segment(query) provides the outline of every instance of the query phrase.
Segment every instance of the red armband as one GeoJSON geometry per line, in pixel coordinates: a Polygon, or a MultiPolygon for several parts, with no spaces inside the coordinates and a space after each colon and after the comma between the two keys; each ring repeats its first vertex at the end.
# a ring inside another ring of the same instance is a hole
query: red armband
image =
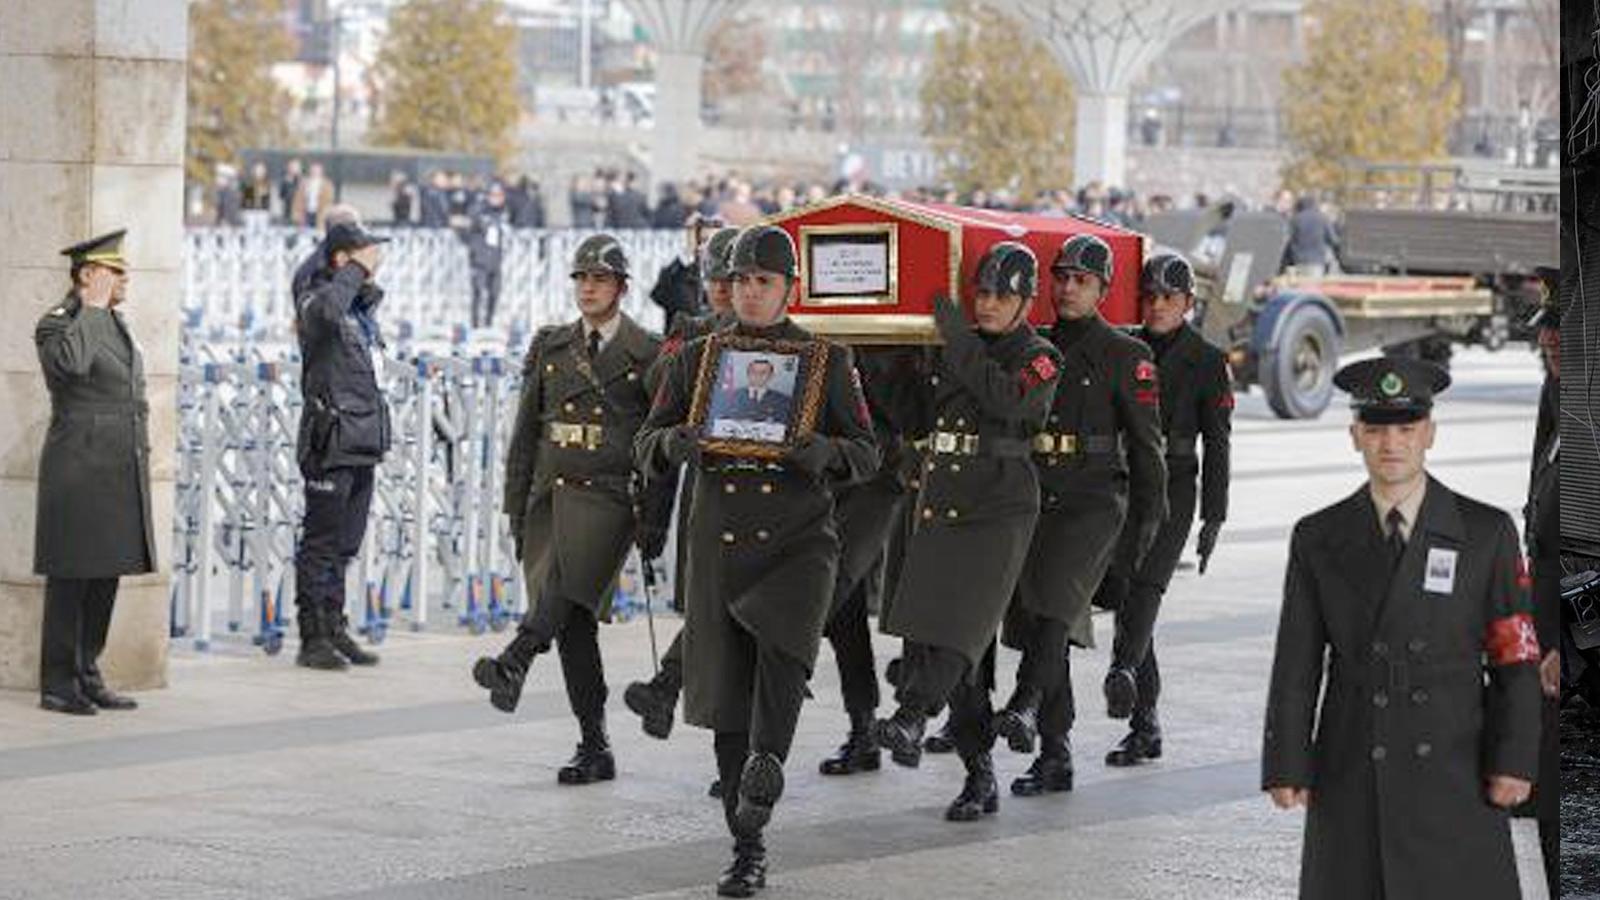
{"type": "Polygon", "coordinates": [[[1136,403],[1147,406],[1159,406],[1159,389],[1152,387],[1148,388],[1138,388],[1133,392],[1133,396],[1136,403]]]}
{"type": "Polygon", "coordinates": [[[1142,359],[1137,362],[1133,373],[1135,380],[1142,382],[1152,382],[1156,380],[1157,374],[1156,366],[1151,361],[1142,359]]]}
{"type": "Polygon", "coordinates": [[[1486,638],[1486,649],[1493,665],[1502,666],[1524,663],[1539,663],[1540,651],[1532,617],[1526,613],[1518,613],[1497,618],[1491,622],[1486,638]]]}
{"type": "Polygon", "coordinates": [[[1055,365],[1048,355],[1040,354],[1023,367],[1019,375],[1025,393],[1056,378],[1058,371],[1055,365]]]}

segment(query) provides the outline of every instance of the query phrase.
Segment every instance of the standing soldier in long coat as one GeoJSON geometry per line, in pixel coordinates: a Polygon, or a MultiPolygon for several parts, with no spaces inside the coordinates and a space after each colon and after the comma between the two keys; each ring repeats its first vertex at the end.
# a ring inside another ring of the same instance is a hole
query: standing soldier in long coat
{"type": "Polygon", "coordinates": [[[504,502],[530,594],[530,607],[511,642],[497,658],[481,657],[472,668],[475,681],[490,692],[491,704],[505,712],[514,712],[533,659],[557,645],[570,706],[580,726],[581,739],[573,758],[557,772],[560,784],[579,785],[615,778],[615,766],[605,726],[606,687],[598,643],[598,619],[631,546],[636,540],[646,561],[658,556],[664,543],[672,480],[663,478],[647,496],[635,498],[632,485],[632,444],[651,404],[646,376],[661,342],[619,309],[629,276],[628,259],[616,238],[604,233],[585,239],[575,251],[572,272],[580,318],[569,324],[544,328],[532,340],[524,362],[524,385],[507,459],[504,502]]]}
{"type": "Polygon", "coordinates": [[[1162,391],[1160,409],[1165,444],[1167,514],[1149,550],[1135,566],[1134,533],[1125,530],[1116,552],[1121,559],[1108,573],[1100,589],[1117,597],[1110,605],[1116,616],[1111,668],[1107,681],[1109,711],[1114,719],[1131,715],[1130,732],[1105,758],[1108,765],[1126,766],[1161,757],[1162,739],[1156,708],[1160,689],[1160,675],[1152,641],[1159,606],[1186,544],[1196,509],[1198,475],[1201,485],[1199,508],[1202,523],[1197,548],[1203,575],[1227,512],[1230,471],[1231,412],[1235,404],[1226,359],[1184,318],[1193,307],[1194,271],[1182,256],[1162,252],[1145,261],[1141,279],[1143,327],[1134,334],[1154,351],[1162,391]]]}
{"type": "MultiPolygon", "coordinates": [[[[814,431],[798,438],[780,462],[701,451],[698,432],[688,422],[703,358],[713,337],[690,342],[671,364],[635,447],[637,465],[648,481],[664,478],[686,462],[697,470],[690,525],[688,604],[684,629],[685,720],[712,729],[727,821],[735,841],[733,861],[717,883],[720,896],[748,897],[764,887],[766,867],[764,829],[783,790],[783,763],[788,755],[836,579],[840,548],[834,516],[833,486],[860,480],[873,473],[880,461],[848,348],[823,341],[820,364],[826,367],[814,431]]],[[[797,259],[792,239],[780,228],[758,225],[741,233],[734,249],[736,336],[777,341],[814,342],[820,340],[787,319],[787,308],[797,289],[797,259]]]]}
{"type": "Polygon", "coordinates": [[[906,639],[894,715],[877,723],[877,737],[898,764],[917,766],[926,720],[948,702],[952,728],[967,774],[963,789],[946,811],[947,820],[969,821],[997,811],[999,802],[990,750],[994,740],[990,700],[996,634],[1018,580],[1039,513],[1039,480],[1030,457],[1033,439],[1044,426],[1062,366],[1060,354],[1025,321],[1037,284],[1037,263],[1031,251],[1018,242],[995,244],[978,263],[974,304],[975,330],[952,299],[937,297],[934,312],[943,347],[905,418],[911,433],[928,433],[927,458],[916,504],[917,531],[912,535],[885,629],[906,639]]]}
{"type": "Polygon", "coordinates": [[[1300,891],[1303,900],[1362,897],[1414,900],[1509,900],[1521,896],[1506,811],[1528,798],[1539,758],[1539,648],[1515,529],[1508,514],[1455,493],[1427,474],[1423,463],[1435,436],[1431,397],[1449,386],[1449,374],[1425,361],[1381,358],[1351,364],[1336,374],[1335,384],[1352,394],[1356,418],[1350,432],[1370,477],[1352,496],[1298,521],[1292,537],[1265,722],[1262,784],[1278,808],[1307,808],[1300,891]]]}
{"type": "Polygon", "coordinates": [[[1042,492],[1040,520],[1006,625],[1007,643],[1023,651],[1015,693],[997,718],[996,727],[1016,753],[1032,752],[1036,735],[1041,750],[1026,774],[1012,781],[1011,791],[1020,797],[1072,790],[1074,775],[1069,736],[1076,715],[1068,659],[1070,636],[1088,644],[1085,634],[1090,602],[1113,557],[1120,530],[1128,530],[1134,559],[1142,556],[1165,515],[1165,467],[1159,413],[1159,379],[1148,347],[1108,324],[1100,313],[1114,268],[1111,247],[1094,235],[1076,235],[1064,241],[1052,265],[1057,319],[1047,336],[1064,360],[1061,381],[1043,433],[1036,438],[1033,460],[1039,471],[1042,492]]]}
{"type": "Polygon", "coordinates": [[[133,709],[136,701],[110,691],[96,662],[104,647],[120,576],[153,572],[157,564],[150,502],[148,416],[142,354],[118,308],[126,300],[128,264],[120,249],[126,230],[118,230],[62,250],[70,258],[72,287],[63,301],[40,317],[35,330],[35,344],[52,404],[52,416],[40,457],[34,571],[46,578],[40,673],[41,709],[88,716],[100,709],[133,709]]]}

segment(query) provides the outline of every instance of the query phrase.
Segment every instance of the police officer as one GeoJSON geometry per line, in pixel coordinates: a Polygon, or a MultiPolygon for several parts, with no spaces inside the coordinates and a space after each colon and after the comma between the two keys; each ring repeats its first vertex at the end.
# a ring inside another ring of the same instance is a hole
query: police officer
{"type": "Polygon", "coordinates": [[[497,180],[491,183],[482,201],[472,211],[468,228],[462,232],[462,239],[467,243],[471,283],[471,322],[473,329],[492,326],[501,290],[504,248],[509,232],[505,186],[497,180]]]}
{"type": "MultiPolygon", "coordinates": [[[[628,284],[628,259],[617,238],[601,233],[585,239],[575,251],[571,272],[580,319],[569,324],[542,328],[531,342],[523,364],[524,383],[506,463],[504,502],[530,594],[530,605],[512,641],[498,657],[477,659],[472,674],[498,710],[514,712],[533,659],[557,645],[571,710],[580,725],[581,740],[572,759],[558,771],[558,783],[576,786],[615,778],[615,765],[603,718],[607,691],[597,639],[599,618],[605,614],[609,591],[636,539],[647,562],[660,554],[665,538],[665,504],[644,497],[636,510],[631,478],[633,440],[651,405],[647,374],[661,343],[619,309],[628,284]]],[[[653,497],[669,496],[674,484],[664,478],[653,497]]]]}
{"type": "MultiPolygon", "coordinates": [[[[778,461],[701,452],[696,430],[688,422],[702,358],[721,334],[694,340],[671,362],[652,411],[636,441],[636,462],[648,481],[664,478],[686,462],[697,470],[689,533],[688,600],[684,630],[685,719],[693,724],[712,729],[727,821],[735,840],[733,861],[717,884],[720,896],[746,897],[765,887],[766,864],[763,831],[784,788],[783,770],[835,583],[840,550],[831,486],[863,479],[877,469],[878,457],[848,348],[823,341],[817,349],[826,368],[813,431],[797,439],[778,461]]],[[[786,318],[797,289],[796,252],[787,232],[773,226],[755,226],[740,234],[734,250],[736,325],[726,334],[742,340],[802,342],[814,347],[819,340],[786,318]]]]}
{"type": "Polygon", "coordinates": [[[137,702],[109,690],[96,663],[106,640],[120,576],[156,571],[155,541],[150,508],[148,416],[142,355],[118,307],[126,301],[128,262],[121,251],[125,228],[61,250],[70,260],[71,287],[63,301],[44,314],[36,324],[34,340],[53,409],[39,464],[34,572],[46,578],[40,665],[41,709],[89,716],[101,709],[133,709],[137,702]]]}
{"type": "Polygon", "coordinates": [[[974,330],[953,300],[937,297],[933,311],[943,346],[903,416],[913,433],[927,433],[926,463],[916,504],[917,530],[911,538],[885,629],[906,639],[894,715],[877,723],[877,738],[899,765],[918,765],[926,720],[948,702],[955,741],[967,772],[963,789],[945,812],[950,821],[970,821],[997,811],[999,802],[990,750],[994,737],[990,698],[996,633],[1015,589],[1039,511],[1039,480],[1029,456],[1034,437],[1044,425],[1062,368],[1061,355],[1025,321],[1037,287],[1037,261],[1029,249],[1018,242],[999,242],[986,252],[975,275],[974,330]]]}
{"type": "Polygon", "coordinates": [[[1014,752],[1031,753],[1036,735],[1042,738],[1039,756],[1010,789],[1021,797],[1072,789],[1074,772],[1068,735],[1076,715],[1067,659],[1069,637],[1089,646],[1088,623],[1089,602],[1108,567],[1125,520],[1134,559],[1142,556],[1164,516],[1166,475],[1159,412],[1158,373],[1146,345],[1109,325],[1099,313],[1114,271],[1111,247],[1095,235],[1076,235],[1063,241],[1052,266],[1057,319],[1048,336],[1063,358],[1062,384],[1033,450],[1042,490],[1040,520],[1007,624],[1008,643],[1023,650],[1016,692],[995,724],[1014,752]]]}
{"type": "Polygon", "coordinates": [[[1266,715],[1262,783],[1279,809],[1307,808],[1300,891],[1301,898],[1517,898],[1520,894],[1506,811],[1528,797],[1539,754],[1539,650],[1515,528],[1506,513],[1457,494],[1427,474],[1424,459],[1435,438],[1432,398],[1450,384],[1447,372],[1422,360],[1378,358],[1347,365],[1335,375],[1335,385],[1351,393],[1355,416],[1350,435],[1367,468],[1368,481],[1349,497],[1299,521],[1293,530],[1266,715]]]}
{"type": "Polygon", "coordinates": [[[1540,646],[1546,650],[1540,668],[1543,702],[1539,780],[1531,804],[1518,812],[1537,817],[1550,896],[1559,897],[1560,841],[1560,757],[1559,722],[1560,684],[1560,585],[1562,574],[1560,554],[1560,438],[1558,422],[1560,407],[1560,337],[1562,301],[1556,285],[1561,273],[1558,269],[1543,269],[1539,272],[1545,296],[1528,325],[1535,331],[1545,364],[1546,377],[1541,394],[1530,475],[1528,502],[1524,510],[1527,550],[1532,570],[1536,625],[1540,646]]]}
{"type": "MultiPolygon", "coordinates": [[[[702,252],[701,277],[710,311],[706,316],[681,315],[675,318],[652,370],[652,377],[659,380],[679,351],[690,341],[734,324],[732,250],[740,229],[728,227],[716,230],[707,241],[702,252]]],[[[624,693],[624,703],[641,718],[642,728],[647,735],[661,739],[669,737],[682,684],[682,634],[681,630],[660,660],[660,668],[650,682],[631,682],[624,693]]],[[[687,584],[688,514],[692,495],[694,469],[685,469],[677,507],[677,542],[674,572],[674,606],[680,610],[685,608],[684,592],[687,584]]]]}
{"type": "Polygon", "coordinates": [[[1203,575],[1227,512],[1230,465],[1231,413],[1234,403],[1225,357],[1185,320],[1193,305],[1194,274],[1187,260],[1175,253],[1158,253],[1144,263],[1141,280],[1142,328],[1135,334],[1155,353],[1162,393],[1160,409],[1166,451],[1167,483],[1167,514],[1147,554],[1134,566],[1133,533],[1125,530],[1116,561],[1100,589],[1115,594],[1116,625],[1110,672],[1106,681],[1109,712],[1115,719],[1131,714],[1130,732],[1105,758],[1113,766],[1129,766],[1161,756],[1162,740],[1156,709],[1161,679],[1151,639],[1159,605],[1186,543],[1195,512],[1197,475],[1203,488],[1200,509],[1202,524],[1197,546],[1203,575]],[[1203,474],[1196,446],[1203,443],[1203,474]]]}
{"type": "Polygon", "coordinates": [[[304,404],[298,434],[297,458],[305,483],[305,508],[301,538],[296,555],[296,599],[301,646],[296,663],[313,669],[340,670],[349,665],[375,665],[379,657],[359,647],[349,635],[345,606],[345,571],[363,542],[372,495],[374,470],[391,444],[389,411],[376,381],[374,354],[383,344],[375,316],[384,295],[373,279],[379,267],[381,238],[348,221],[329,227],[325,241],[327,265],[316,271],[296,304],[296,328],[303,364],[301,387],[304,404]]]}

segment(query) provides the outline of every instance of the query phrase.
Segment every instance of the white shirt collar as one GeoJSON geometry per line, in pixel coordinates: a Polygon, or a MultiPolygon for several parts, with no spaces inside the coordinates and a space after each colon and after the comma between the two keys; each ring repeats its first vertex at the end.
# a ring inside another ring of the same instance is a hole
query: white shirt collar
{"type": "Polygon", "coordinates": [[[589,340],[589,335],[597,331],[600,335],[600,349],[603,350],[613,340],[620,329],[622,317],[620,311],[607,322],[597,327],[591,326],[587,320],[583,320],[584,339],[586,344],[589,340]]]}
{"type": "Polygon", "coordinates": [[[1387,517],[1391,509],[1399,509],[1402,519],[1400,527],[1403,539],[1409,541],[1418,517],[1426,491],[1427,482],[1425,477],[1416,489],[1396,503],[1385,500],[1369,483],[1369,492],[1377,512],[1380,532],[1387,537],[1388,531],[1387,517]]]}

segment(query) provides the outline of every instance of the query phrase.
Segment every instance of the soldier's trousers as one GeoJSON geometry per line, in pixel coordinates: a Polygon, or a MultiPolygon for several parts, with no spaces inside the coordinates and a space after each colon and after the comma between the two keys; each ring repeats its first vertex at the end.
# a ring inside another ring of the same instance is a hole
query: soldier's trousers
{"type": "MultiPolygon", "coordinates": [[[[978,715],[980,708],[987,708],[989,695],[994,685],[994,663],[996,646],[993,640],[976,668],[970,666],[964,656],[953,649],[906,641],[903,655],[901,684],[897,692],[897,700],[901,706],[917,710],[930,717],[936,715],[947,702],[951,709],[951,726],[958,736],[965,731],[970,746],[981,736],[976,730],[966,730],[973,724],[969,719],[978,715]]],[[[983,716],[986,728],[992,713],[983,716]]]]}
{"type": "Polygon", "coordinates": [[[1137,706],[1142,709],[1155,709],[1161,683],[1154,659],[1153,633],[1161,602],[1186,545],[1192,526],[1196,502],[1195,476],[1181,461],[1169,459],[1170,471],[1167,490],[1169,512],[1146,555],[1132,572],[1108,573],[1106,581],[1125,577],[1127,586],[1122,591],[1115,585],[1107,585],[1108,590],[1122,595],[1115,613],[1115,633],[1112,652],[1112,665],[1134,669],[1139,686],[1137,706]]]}
{"type": "Polygon", "coordinates": [[[345,575],[349,562],[359,553],[366,529],[373,488],[373,466],[351,466],[329,469],[305,480],[305,510],[302,535],[296,554],[296,603],[303,617],[318,609],[345,609],[345,575]]]}
{"type": "Polygon", "coordinates": [[[88,579],[47,577],[41,637],[41,692],[69,698],[88,686],[98,686],[102,683],[96,660],[104,647],[119,582],[117,577],[88,579]]]}
{"type": "MultiPolygon", "coordinates": [[[[1049,662],[1056,671],[1057,687],[1044,693],[1037,720],[1037,725],[1044,753],[1058,751],[1065,747],[1067,737],[1075,721],[1075,699],[1071,680],[1069,644],[1058,658],[1060,663],[1049,662]]],[[[1024,657],[1018,671],[1018,683],[1035,678],[1031,668],[1047,663],[1045,659],[1024,657]]]]}
{"type": "Polygon", "coordinates": [[[518,625],[517,636],[508,650],[526,672],[534,656],[548,651],[553,643],[558,651],[570,707],[580,723],[592,723],[602,718],[608,693],[598,641],[598,622],[593,612],[583,605],[547,593],[537,598],[518,625]]]}
{"type": "Polygon", "coordinates": [[[841,691],[846,711],[854,715],[867,715],[877,708],[880,698],[868,613],[868,598],[871,588],[870,577],[857,582],[834,611],[824,632],[833,649],[841,683],[841,691]]]}
{"type": "Polygon", "coordinates": [[[806,689],[807,673],[805,665],[774,647],[764,643],[735,625],[740,637],[732,651],[750,656],[754,671],[751,716],[746,731],[715,731],[714,746],[726,817],[731,832],[737,838],[754,837],[740,833],[734,819],[743,767],[748,755],[754,753],[769,753],[786,762],[790,751],[806,689]]]}

